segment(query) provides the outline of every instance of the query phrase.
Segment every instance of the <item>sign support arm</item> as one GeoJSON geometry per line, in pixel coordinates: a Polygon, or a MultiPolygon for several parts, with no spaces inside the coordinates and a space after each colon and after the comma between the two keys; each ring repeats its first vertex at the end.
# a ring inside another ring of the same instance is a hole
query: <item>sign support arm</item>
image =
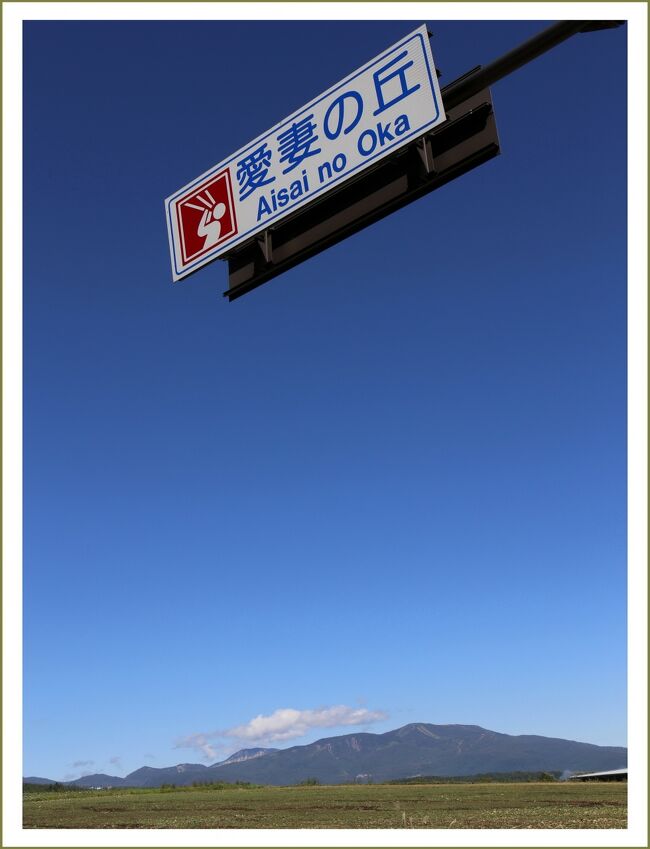
{"type": "Polygon", "coordinates": [[[445,109],[450,109],[526,64],[576,34],[603,29],[615,28],[622,25],[625,21],[559,21],[487,65],[451,83],[441,91],[445,109]]]}

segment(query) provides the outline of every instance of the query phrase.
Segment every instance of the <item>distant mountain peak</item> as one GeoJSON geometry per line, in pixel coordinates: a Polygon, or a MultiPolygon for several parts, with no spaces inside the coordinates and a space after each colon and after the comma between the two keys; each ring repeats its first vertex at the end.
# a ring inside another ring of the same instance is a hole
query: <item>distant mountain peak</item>
{"type": "Polygon", "coordinates": [[[63,782],[72,786],[89,787],[117,787],[124,786],[126,782],[123,778],[102,773],[96,773],[94,774],[86,775],[69,782],[63,782]]]}
{"type": "Polygon", "coordinates": [[[231,755],[225,760],[216,764],[212,765],[214,767],[229,764],[239,763],[262,757],[270,753],[280,751],[276,748],[271,748],[256,747],[252,748],[241,749],[231,755]]]}
{"type": "Polygon", "coordinates": [[[439,739],[439,735],[425,725],[416,725],[414,730],[415,730],[422,734],[430,737],[434,739],[439,739]]]}

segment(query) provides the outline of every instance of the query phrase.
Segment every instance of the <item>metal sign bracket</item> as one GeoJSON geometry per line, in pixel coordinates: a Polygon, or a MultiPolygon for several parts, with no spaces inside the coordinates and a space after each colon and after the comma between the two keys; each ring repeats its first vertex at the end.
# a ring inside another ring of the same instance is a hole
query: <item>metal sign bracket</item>
{"type": "Polygon", "coordinates": [[[272,232],[270,228],[263,231],[257,238],[257,242],[264,258],[265,262],[270,265],[273,261],[272,232]]]}
{"type": "Polygon", "coordinates": [[[431,148],[426,136],[425,136],[416,142],[416,148],[420,157],[424,170],[425,175],[431,175],[435,173],[433,160],[431,152],[431,148]]]}

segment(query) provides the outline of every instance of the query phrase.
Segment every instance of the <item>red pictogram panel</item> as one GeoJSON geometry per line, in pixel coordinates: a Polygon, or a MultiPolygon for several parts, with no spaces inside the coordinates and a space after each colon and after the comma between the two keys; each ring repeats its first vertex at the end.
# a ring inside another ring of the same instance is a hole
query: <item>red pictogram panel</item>
{"type": "Polygon", "coordinates": [[[183,266],[202,256],[237,233],[237,225],[229,170],[227,169],[211,177],[182,198],[176,204],[176,210],[183,266]]]}

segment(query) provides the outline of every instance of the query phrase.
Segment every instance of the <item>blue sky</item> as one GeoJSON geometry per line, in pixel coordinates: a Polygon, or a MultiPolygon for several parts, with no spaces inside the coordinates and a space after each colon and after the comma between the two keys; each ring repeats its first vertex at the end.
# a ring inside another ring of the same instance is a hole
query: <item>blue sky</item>
{"type": "MultiPolygon", "coordinates": [[[[122,775],[139,766],[217,760],[243,745],[289,745],[358,729],[381,732],[410,722],[469,723],[508,733],[535,733],[615,746],[626,743],[626,29],[579,35],[492,87],[502,155],[229,305],[226,265],[218,261],[172,286],[162,200],[424,22],[27,22],[24,31],[24,774],[63,778],[98,771],[122,775]]],[[[486,63],[541,29],[545,22],[427,22],[443,86],[479,63],[486,63]]]]}

